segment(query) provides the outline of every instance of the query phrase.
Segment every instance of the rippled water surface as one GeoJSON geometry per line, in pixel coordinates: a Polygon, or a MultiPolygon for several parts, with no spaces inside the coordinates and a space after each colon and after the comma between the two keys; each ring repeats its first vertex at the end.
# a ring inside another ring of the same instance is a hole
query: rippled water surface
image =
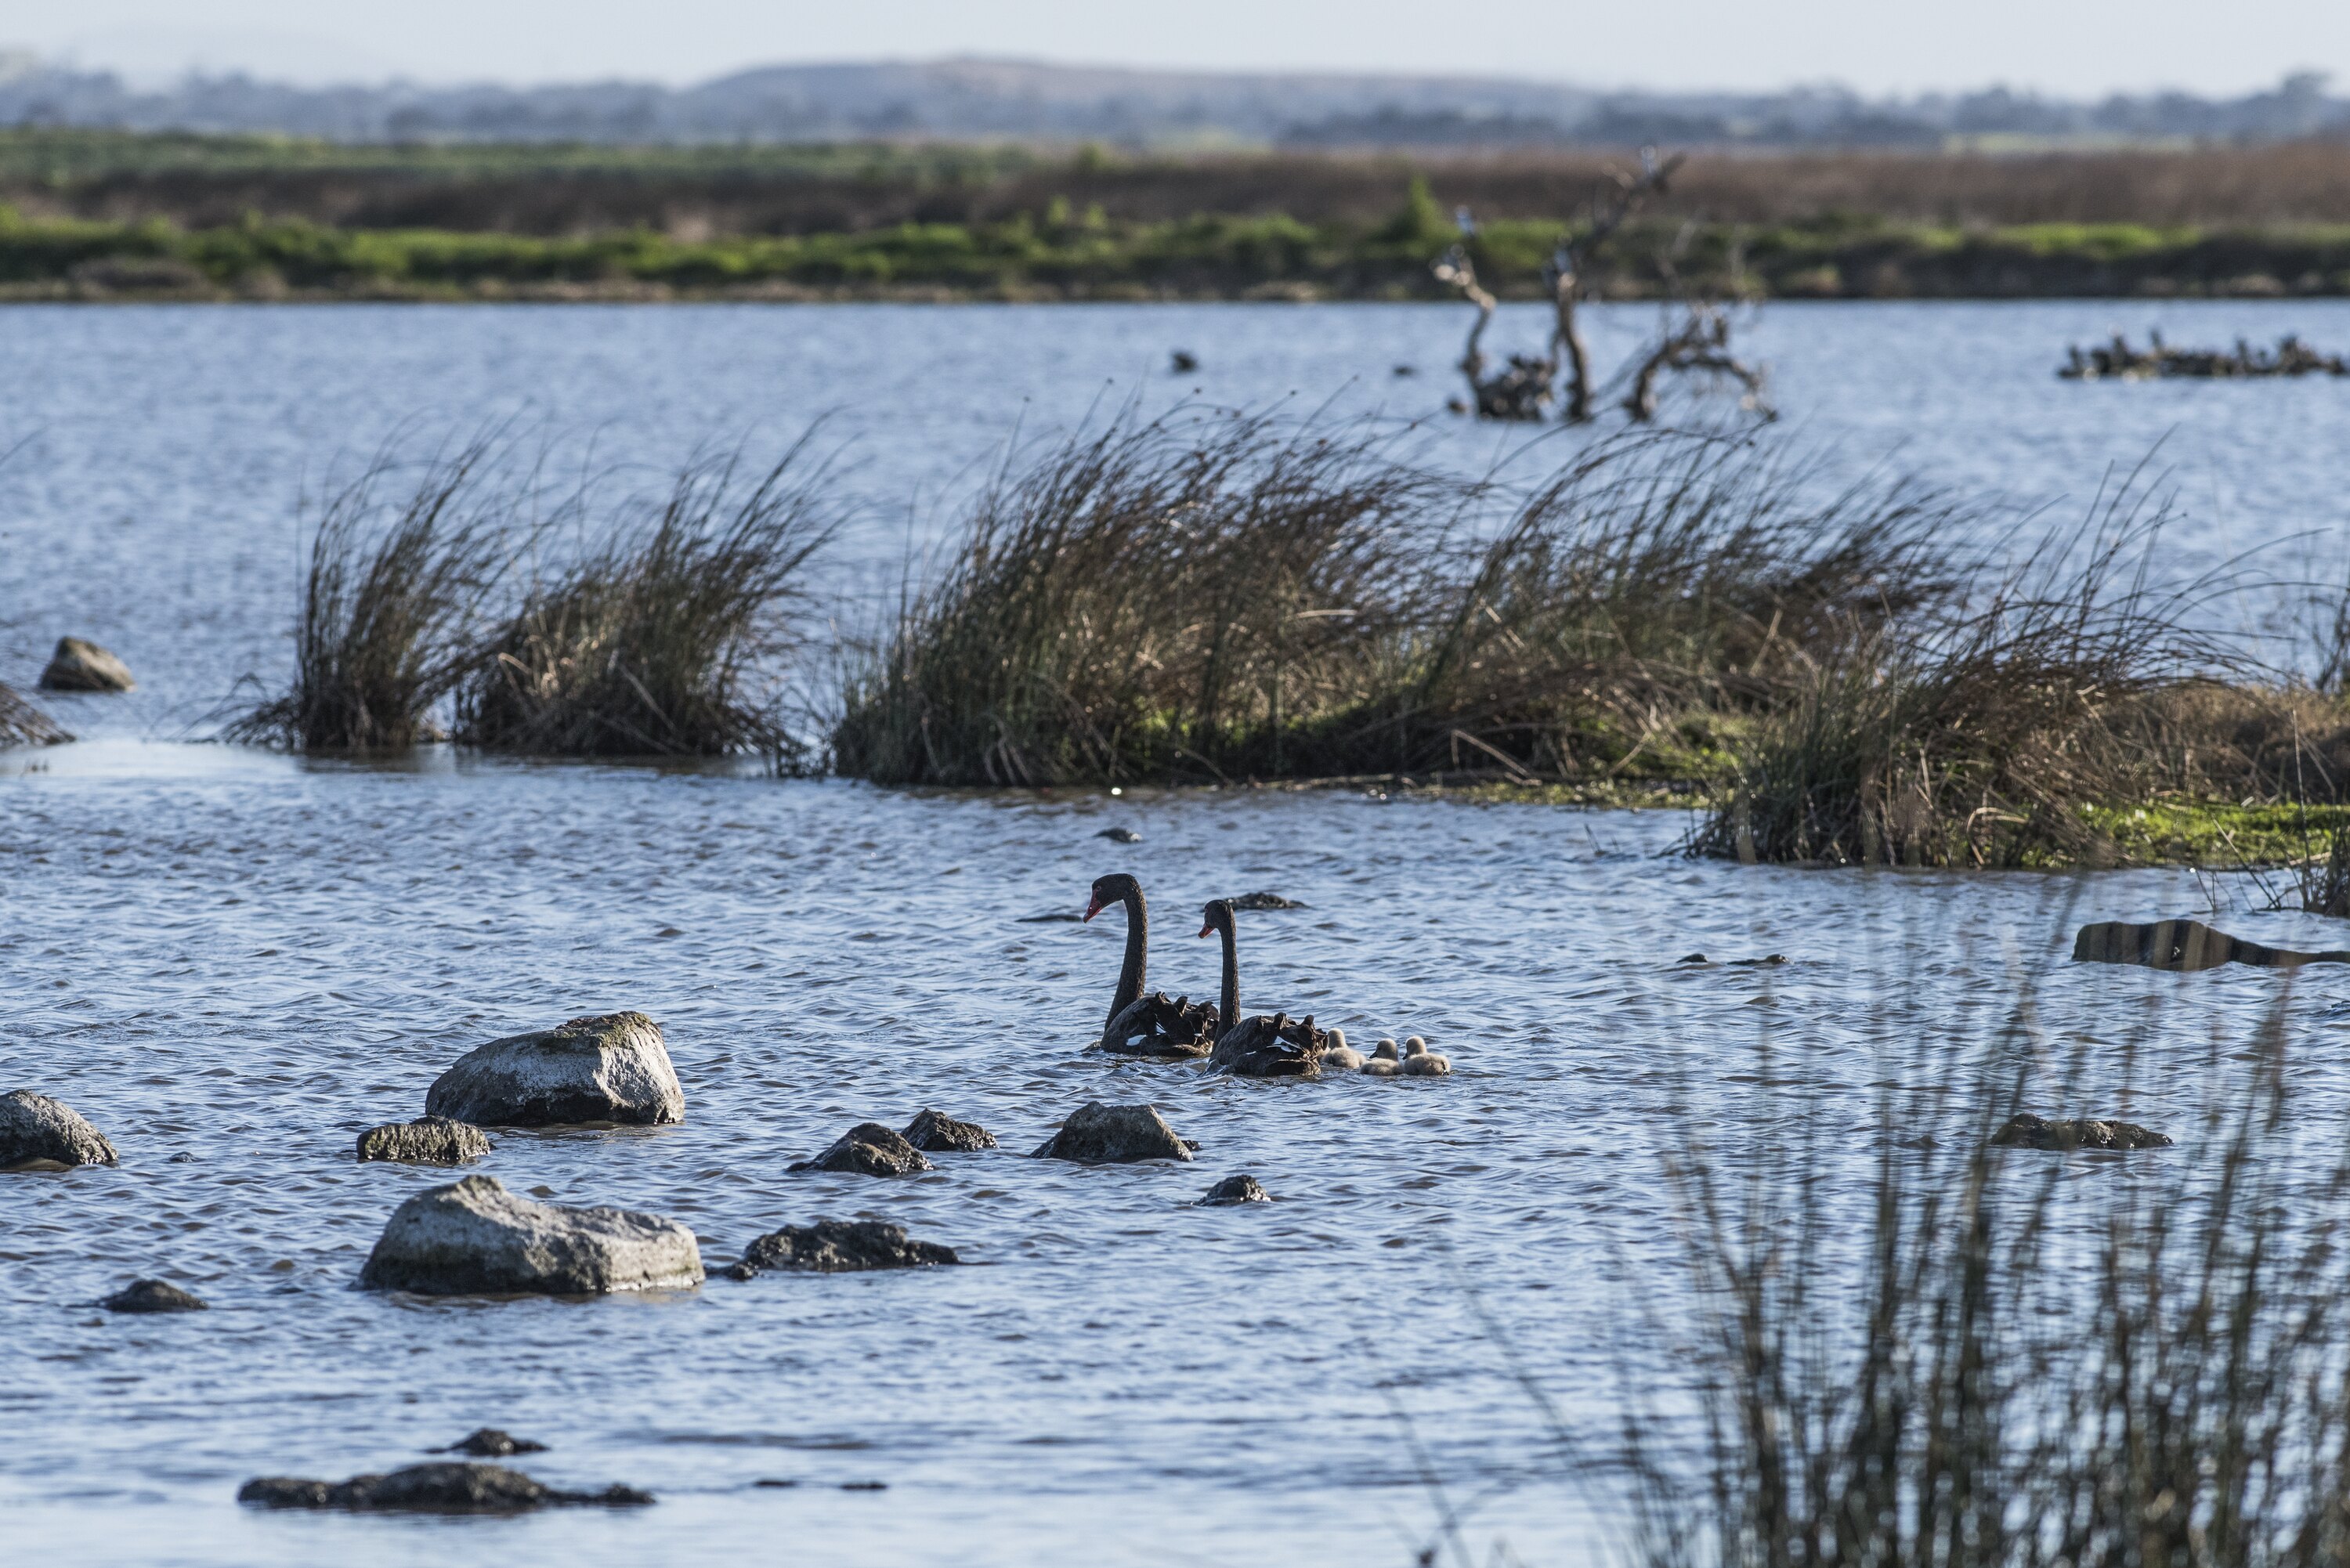
{"type": "MultiPolygon", "coordinates": [[[[25,443],[0,472],[0,679],[26,687],[59,631],[114,646],[143,678],[132,698],[50,700],[80,744],[0,754],[0,1088],[33,1086],[75,1105],[120,1147],[120,1168],[0,1176],[0,1539],[26,1562],[259,1564],[764,1560],[1035,1563],[1409,1562],[1437,1516],[1421,1469],[1530,1563],[1580,1560],[1592,1512],[1508,1364],[1514,1354],[1593,1438],[1675,1368],[1639,1324],[1679,1293],[1676,1211],[1660,1162],[1695,1137],[1724,1168],[1771,1168],[1800,1110],[1867,1143],[1882,1093],[1931,1083],[1991,1035],[2024,984],[2042,992],[2030,1054],[2064,1108],[2189,1127],[2284,982],[2259,971],[2165,976],[2064,963],[2074,921],[2196,912],[2202,894],[2179,873],[2056,878],[1753,870],[1676,858],[1681,818],[1313,793],[926,794],[711,771],[494,763],[432,751],[398,768],[306,761],[188,742],[243,674],[283,678],[301,485],[411,420],[440,429],[523,409],[656,465],[712,437],[779,435],[831,409],[875,508],[844,547],[882,562],[927,526],[907,499],[948,489],[1024,420],[1047,429],[1135,382],[1167,399],[1166,348],[1199,352],[1206,396],[1253,403],[1287,393],[1424,415],[1450,388],[1387,367],[1445,363],[1458,316],[1412,308],[0,310],[0,433],[25,443]],[[503,1136],[482,1168],[513,1188],[685,1219],[720,1266],[760,1231],[823,1216],[887,1218],[961,1250],[970,1268],[862,1277],[775,1277],[602,1302],[419,1302],[350,1288],[388,1212],[444,1173],[350,1160],[358,1128],[417,1114],[432,1076],[485,1038],[627,1006],[661,1021],[688,1098],[681,1127],[503,1136]],[[1191,936],[1204,898],[1269,888],[1309,907],[1243,917],[1244,1002],[1310,1012],[1361,1035],[1420,1031],[1457,1060],[1451,1080],[1255,1085],[1085,1055],[1118,967],[1119,921],[1023,923],[1080,908],[1093,876],[1131,868],[1154,897],[1153,984],[1211,990],[1213,950],[1191,936]],[[663,1500],[643,1512],[435,1522],[252,1514],[231,1501],[246,1477],[387,1469],[485,1423],[549,1442],[529,1469],[561,1485],[639,1484],[663,1500]],[[925,1106],[984,1123],[1005,1146],[899,1182],[785,1171],[858,1119],[901,1124],[925,1106]],[[1087,1100],[1151,1101],[1201,1147],[1196,1163],[1086,1169],[1022,1158],[1087,1100]],[[206,1314],[112,1319],[86,1304],[138,1274],[165,1274],[213,1303],[206,1314]],[[1241,1210],[1189,1206],[1217,1178],[1245,1170],[1278,1199],[1241,1210]]],[[[2204,551],[2340,527],[2341,385],[2060,388],[2047,373],[2065,339],[2158,320],[2175,340],[2350,333],[2339,306],[1781,307],[1753,335],[1805,437],[1856,469],[1892,454],[1953,483],[2078,498],[2161,437],[2204,551]]],[[[2345,1084],[2324,976],[2303,980],[2287,1038],[2313,1123],[2338,1124],[2345,1084]]],[[[2318,922],[2236,911],[2240,935],[2330,947],[2318,922]]],[[[2136,1164],[2079,1160],[2082,1181],[2122,1181],[2194,1156],[2191,1141],[2136,1164]]],[[[1446,426],[1436,438],[1464,463],[1491,455],[1490,433],[1446,426]]],[[[1856,1206],[1865,1160],[1822,1198],[1856,1206]]]]}

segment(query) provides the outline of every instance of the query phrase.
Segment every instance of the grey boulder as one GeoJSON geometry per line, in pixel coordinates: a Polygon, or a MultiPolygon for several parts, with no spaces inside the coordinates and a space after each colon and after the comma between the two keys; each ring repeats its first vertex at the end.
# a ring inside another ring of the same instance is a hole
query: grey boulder
{"type": "Polygon", "coordinates": [[[112,1312],[129,1314],[154,1314],[208,1310],[208,1303],[190,1293],[158,1279],[139,1279],[122,1290],[98,1302],[99,1307],[112,1312]]]}
{"type": "Polygon", "coordinates": [[[0,1096],[0,1168],[57,1169],[87,1165],[117,1165],[120,1158],[109,1140],[79,1115],[62,1103],[31,1091],[19,1090],[0,1096]]]}
{"type": "Polygon", "coordinates": [[[361,1288],[438,1295],[491,1293],[594,1294],[623,1290],[680,1288],[699,1284],[704,1277],[695,1237],[687,1225],[659,1216],[608,1208],[577,1208],[542,1203],[508,1192],[494,1178],[477,1175],[413,1195],[395,1210],[360,1272],[361,1288]]]}
{"type": "Polygon", "coordinates": [[[357,1160],[452,1165],[481,1158],[492,1150],[492,1142],[479,1127],[442,1117],[427,1116],[405,1123],[392,1123],[368,1128],[358,1136],[356,1154],[357,1160]]]}
{"type": "Polygon", "coordinates": [[[1994,1147],[2017,1147],[2053,1150],[2131,1150],[2172,1145],[2170,1137],[2137,1124],[2088,1118],[2049,1120],[2029,1113],[2018,1114],[1996,1131],[1990,1141],[1994,1147]]]}
{"type": "Polygon", "coordinates": [[[972,1152],[999,1147],[995,1136],[975,1124],[962,1121],[925,1108],[903,1129],[902,1137],[917,1150],[938,1152],[972,1152]]]}
{"type": "Polygon", "coordinates": [[[786,1227],[755,1239],[745,1251],[743,1261],[726,1271],[731,1278],[750,1280],[762,1271],[850,1272],[956,1264],[961,1261],[952,1248],[911,1239],[901,1226],[884,1222],[820,1220],[811,1227],[786,1227]]]}
{"type": "Polygon", "coordinates": [[[126,665],[115,654],[98,645],[69,635],[59,639],[49,662],[39,678],[38,686],[49,691],[120,692],[134,690],[135,682],[126,665]]]}
{"type": "Polygon", "coordinates": [[[935,1167],[906,1137],[879,1123],[858,1124],[815,1158],[792,1165],[789,1170],[842,1172],[880,1176],[899,1176],[931,1170],[935,1167]]]}
{"type": "Polygon", "coordinates": [[[1191,1158],[1191,1146],[1178,1137],[1152,1106],[1110,1106],[1090,1102],[1070,1116],[1056,1134],[1034,1152],[1034,1158],[1051,1158],[1087,1163],[1124,1163],[1163,1158],[1188,1161],[1191,1158]]]}
{"type": "Polygon", "coordinates": [[[641,1012],[574,1018],[557,1028],[504,1038],[473,1049],[437,1078],[427,1094],[426,1116],[489,1127],[558,1126],[598,1122],[640,1125],[675,1124],[683,1120],[683,1096],[658,1024],[641,1012]]]}
{"type": "Polygon", "coordinates": [[[552,1506],[642,1506],[655,1501],[649,1493],[618,1484],[597,1492],[571,1492],[550,1488],[518,1471],[491,1464],[445,1461],[412,1465],[384,1475],[362,1475],[340,1483],[294,1478],[260,1478],[246,1482],[236,1494],[239,1503],[267,1509],[299,1509],[446,1513],[517,1513],[552,1506]]]}
{"type": "Polygon", "coordinates": [[[481,1428],[447,1448],[429,1450],[434,1452],[461,1452],[478,1458],[502,1458],[522,1453],[546,1451],[546,1445],[526,1438],[517,1438],[499,1428],[481,1428]]]}

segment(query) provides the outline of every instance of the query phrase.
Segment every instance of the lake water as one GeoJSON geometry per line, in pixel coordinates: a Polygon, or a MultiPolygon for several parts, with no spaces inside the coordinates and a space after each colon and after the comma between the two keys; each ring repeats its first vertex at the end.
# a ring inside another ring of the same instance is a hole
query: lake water
{"type": "MultiPolygon", "coordinates": [[[[2196,913],[2203,894],[2182,872],[2052,878],[1748,869],[1673,857],[1682,818],[1318,794],[919,794],[712,771],[488,762],[439,751],[380,767],[192,743],[242,678],[284,679],[303,492],[403,430],[432,435],[509,414],[657,471],[710,441],[781,441],[827,412],[869,506],[844,556],[891,563],[1014,431],[1062,429],[1104,399],[1275,400],[1421,419],[1443,460],[1482,466],[1519,440],[1443,416],[1461,313],[1422,307],[138,308],[0,309],[0,679],[29,689],[50,640],[70,630],[122,652],[143,682],[129,699],[44,699],[81,744],[0,754],[0,1082],[66,1099],[115,1139],[120,1168],[0,1177],[0,1540],[28,1563],[261,1564],[742,1560],[1038,1563],[1409,1563],[1448,1498],[1529,1563],[1585,1560],[1595,1511],[1509,1366],[1514,1355],[1597,1443],[1628,1397],[1669,1389],[1675,1363],[1639,1326],[1679,1292],[1678,1215],[1660,1163],[1694,1136],[1727,1170],[1771,1165],[1796,1113],[1862,1130],[1888,1085],[1922,1086],[1973,1060],[2024,984],[2042,992],[2033,1064],[2048,1110],[2123,1115],[2188,1132],[2284,981],[2251,970],[2171,977],[2064,963],[2079,920],[2196,913]],[[684,1126],[648,1131],[505,1135],[481,1168],[514,1188],[682,1218],[722,1265],[760,1231],[823,1216],[886,1218],[962,1250],[970,1268],[860,1277],[778,1277],[603,1302],[417,1302],[350,1288],[387,1214],[444,1173],[350,1160],[359,1127],[418,1114],[432,1076],[486,1038],[628,1006],[660,1019],[688,1097],[684,1126]],[[1245,1002],[1308,1011],[1365,1036],[1420,1031],[1457,1061],[1451,1080],[1255,1085],[1085,1055],[1118,967],[1119,923],[1019,923],[1081,906],[1093,876],[1133,869],[1155,898],[1153,984],[1208,992],[1214,962],[1191,918],[1206,897],[1270,888],[1310,907],[1243,918],[1245,1002]],[[487,1423],[551,1444],[523,1465],[550,1482],[650,1488],[652,1510],[456,1522],[255,1514],[232,1501],[248,1476],[381,1471],[487,1423]],[[899,1182],[785,1171],[858,1119],[903,1123],[926,1106],[988,1125],[1005,1146],[899,1182]],[[1152,1101],[1201,1148],[1196,1164],[1085,1169],[1021,1158],[1087,1100],[1152,1101]],[[193,1288],[209,1314],[113,1319],[87,1303],[144,1273],[193,1288]],[[1189,1206],[1217,1178],[1247,1170],[1278,1200],[1235,1210],[1189,1206]],[[1783,966],[1682,968],[1689,951],[1783,966]]],[[[1752,327],[1794,436],[1849,473],[1887,462],[2076,514],[2106,470],[2162,446],[2194,555],[2342,532],[2343,382],[2074,387],[2052,377],[2065,342],[2158,324],[2174,341],[2350,337],[2350,304],[1778,306],[1752,327]]],[[[2312,1126],[2336,1125],[2349,1088],[2324,977],[2301,981],[2289,1037],[2312,1126]]],[[[2230,929],[2269,942],[2332,945],[2321,921],[2235,909],[2230,929]]],[[[2137,1164],[2077,1162],[2087,1182],[2199,1159],[2187,1139],[2137,1164]]],[[[1650,317],[1617,308],[1601,325],[1619,350],[1650,317]]],[[[1857,1202],[1864,1158],[1823,1199],[1857,1202]]]]}

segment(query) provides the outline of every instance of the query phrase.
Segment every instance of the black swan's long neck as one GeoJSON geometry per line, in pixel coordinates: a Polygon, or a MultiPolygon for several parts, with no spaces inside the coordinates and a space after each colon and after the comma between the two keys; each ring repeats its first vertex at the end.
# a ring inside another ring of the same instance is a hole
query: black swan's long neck
{"type": "Polygon", "coordinates": [[[1121,895],[1128,921],[1123,967],[1104,1027],[1142,995],[1146,976],[1148,926],[1146,904],[1139,885],[1131,885],[1121,895]]]}
{"type": "Polygon", "coordinates": [[[1235,929],[1228,919],[1221,924],[1222,955],[1222,978],[1220,993],[1219,1031],[1233,1028],[1240,1021],[1239,1009],[1235,929]]]}

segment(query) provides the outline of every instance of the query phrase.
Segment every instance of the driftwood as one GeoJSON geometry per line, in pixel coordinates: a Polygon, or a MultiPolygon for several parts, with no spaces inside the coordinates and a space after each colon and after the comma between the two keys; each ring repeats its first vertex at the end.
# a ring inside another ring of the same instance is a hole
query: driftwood
{"type": "Polygon", "coordinates": [[[2334,950],[2314,953],[2278,949],[2233,938],[2197,920],[2182,919],[2143,924],[2103,922],[2084,926],[2077,935],[2073,956],[2075,961],[2136,964],[2170,971],[2199,971],[2234,962],[2254,967],[2292,969],[2313,963],[2350,963],[2350,951],[2334,950]]]}
{"type": "Polygon", "coordinates": [[[2067,362],[2056,372],[2061,379],[2088,381],[2109,379],[2129,380],[2176,378],[2199,379],[2253,379],[2324,374],[2338,377],[2350,375],[2350,364],[2340,356],[2324,354],[2303,344],[2295,334],[2284,335],[2273,351],[2259,349],[2240,337],[2231,351],[2171,348],[2156,331],[2147,350],[2134,348],[2123,335],[2116,334],[2108,345],[2084,350],[2076,345],[2067,348],[2067,362]]]}
{"type": "MultiPolygon", "coordinates": [[[[1466,207],[1455,214],[1461,236],[1432,266],[1434,277],[1460,292],[1477,310],[1459,367],[1469,382],[1471,400],[1452,406],[1485,420],[1535,421],[1559,398],[1552,384],[1565,368],[1563,420],[1573,424],[1592,420],[1596,377],[1577,317],[1586,265],[1649,197],[1662,192],[1685,159],[1680,153],[1659,161],[1652,149],[1643,149],[1640,174],[1618,173],[1605,204],[1595,203],[1590,223],[1579,238],[1562,236],[1544,272],[1555,312],[1552,335],[1542,357],[1511,354],[1506,367],[1490,375],[1482,340],[1496,309],[1496,297],[1480,283],[1469,249],[1477,227],[1466,207]]],[[[1651,421],[1657,413],[1659,380],[1668,373],[1700,372],[1732,378],[1746,389],[1742,406],[1768,419],[1776,417],[1765,398],[1763,375],[1729,352],[1730,320],[1713,299],[1686,295],[1668,261],[1659,261],[1671,292],[1686,299],[1689,315],[1631,368],[1631,388],[1621,407],[1637,421],[1651,421]]]]}

